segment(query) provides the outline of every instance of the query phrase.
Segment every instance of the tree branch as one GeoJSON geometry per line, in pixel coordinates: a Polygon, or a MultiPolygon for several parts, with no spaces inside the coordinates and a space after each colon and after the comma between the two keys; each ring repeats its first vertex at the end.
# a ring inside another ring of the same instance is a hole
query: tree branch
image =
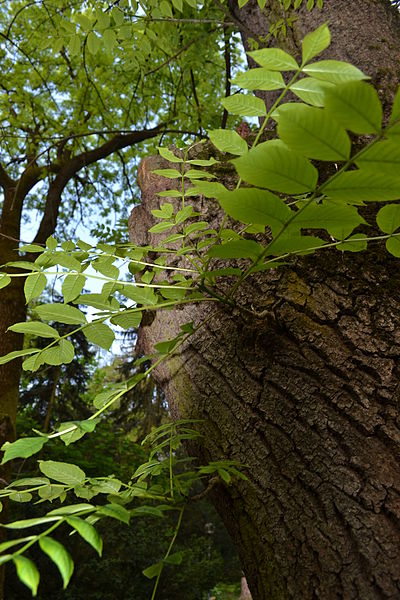
{"type": "Polygon", "coordinates": [[[41,244],[45,243],[46,239],[54,233],[57,223],[62,194],[66,186],[73,176],[81,169],[109,156],[109,155],[122,149],[136,144],[148,139],[155,137],[164,130],[165,125],[163,124],[152,129],[132,132],[128,134],[117,134],[111,139],[95,149],[84,152],[70,159],[62,165],[54,180],[50,185],[46,199],[46,203],[43,216],[36,235],[33,241],[35,243],[41,244]]]}
{"type": "Polygon", "coordinates": [[[16,184],[11,178],[6,171],[2,165],[0,163],[0,186],[5,190],[16,185],[16,184]]]}

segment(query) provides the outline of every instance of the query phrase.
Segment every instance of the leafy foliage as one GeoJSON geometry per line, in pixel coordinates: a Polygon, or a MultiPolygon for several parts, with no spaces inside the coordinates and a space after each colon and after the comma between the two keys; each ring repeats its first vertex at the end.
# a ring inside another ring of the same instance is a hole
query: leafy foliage
{"type": "MultiPolygon", "coordinates": [[[[389,123],[383,122],[380,99],[365,75],[352,65],[340,61],[314,60],[331,42],[326,23],[303,38],[301,65],[288,54],[269,47],[250,53],[262,68],[236,76],[236,84],[246,90],[283,90],[271,108],[250,94],[234,93],[223,101],[224,108],[241,117],[264,116],[258,132],[244,140],[233,132],[210,131],[210,137],[217,150],[237,157],[230,161],[237,173],[237,189],[229,190],[216,180],[221,155],[203,157],[190,146],[179,150],[159,149],[166,166],[154,173],[169,180],[172,189],[160,192],[160,206],[152,212],[157,221],[148,231],[157,242],[147,246],[101,244],[95,247],[80,241],[61,243],[50,237],[44,247],[28,249],[38,257],[31,264],[11,263],[22,272],[4,273],[2,281],[6,286],[12,277],[24,277],[26,300],[37,297],[51,274],[63,279],[64,303],[39,305],[35,310],[40,319],[14,325],[14,331],[24,331],[47,340],[43,348],[29,349],[22,367],[27,371],[74,360],[74,348],[68,337],[81,331],[89,341],[108,349],[113,335],[110,324],[137,328],[145,311],[166,310],[185,303],[202,302],[221,303],[242,310],[235,292],[256,271],[283,267],[300,255],[333,250],[354,252],[364,250],[370,242],[384,240],[389,253],[400,256],[398,201],[400,197],[400,177],[387,171],[400,157],[398,96],[389,123]],[[218,231],[206,221],[189,198],[203,195],[216,201],[226,215],[218,231]],[[101,294],[82,293],[90,263],[103,283],[101,294]],[[377,212],[376,224],[367,223],[358,208],[374,202],[385,203],[377,212]],[[63,335],[42,320],[75,326],[63,335]],[[119,279],[120,266],[127,262],[133,279],[126,281],[119,279]],[[78,306],[88,305],[95,311],[91,323],[78,306]],[[271,118],[277,123],[273,140],[266,130],[271,118]],[[291,89],[303,102],[284,102],[291,89]],[[219,286],[220,277],[229,276],[228,288],[219,286]]],[[[24,484],[13,483],[0,493],[15,500],[16,487],[23,487],[18,501],[28,501],[37,493],[41,499],[59,499],[62,505],[38,518],[14,522],[7,527],[19,530],[43,525],[42,532],[14,541],[18,548],[3,543],[3,562],[15,561],[19,578],[36,594],[39,575],[25,553],[36,542],[57,564],[65,585],[71,573],[71,561],[49,534],[62,525],[69,525],[99,550],[100,544],[90,526],[107,517],[128,524],[131,517],[146,513],[158,516],[171,509],[178,513],[170,544],[162,559],[146,568],[143,574],[154,581],[153,599],[165,566],[179,563],[183,556],[172,551],[191,490],[196,480],[216,478],[228,485],[233,477],[244,478],[237,465],[226,460],[189,470],[184,468],[188,461],[175,453],[184,441],[198,437],[197,425],[187,421],[162,425],[148,435],[145,442],[151,444],[148,460],[138,467],[128,484],[111,477],[88,477],[82,468],[64,461],[41,461],[38,466],[45,478],[24,484]],[[68,494],[77,497],[79,504],[63,504],[68,494]],[[135,498],[147,499],[148,505],[132,506],[135,498]],[[107,504],[92,499],[104,495],[107,504]]],[[[176,337],[158,342],[148,368],[100,392],[94,400],[94,410],[87,419],[59,425],[58,430],[36,438],[23,438],[12,444],[4,443],[5,459],[30,456],[58,436],[71,443],[92,431],[108,409],[150,375],[156,366],[173,355],[204,323],[186,323],[176,337]]],[[[93,56],[100,51],[93,26],[84,40],[93,56]]],[[[27,354],[26,349],[1,358],[3,363],[27,354]]]]}

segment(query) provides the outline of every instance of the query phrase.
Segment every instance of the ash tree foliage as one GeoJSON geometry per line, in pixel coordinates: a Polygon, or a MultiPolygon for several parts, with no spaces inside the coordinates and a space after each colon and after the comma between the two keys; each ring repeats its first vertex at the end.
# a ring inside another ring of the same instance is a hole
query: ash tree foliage
{"type": "MultiPolygon", "coordinates": [[[[113,324],[128,330],[139,327],[143,314],[196,302],[221,303],[240,310],[240,285],[255,272],[284,267],[297,255],[325,252],[362,252],[371,242],[385,244],[389,254],[400,257],[400,178],[397,173],[400,160],[400,92],[396,95],[389,121],[384,120],[379,94],[368,81],[368,75],[349,63],[318,57],[330,44],[330,31],[326,23],[303,38],[301,60],[277,48],[259,48],[248,52],[258,67],[232,76],[231,94],[220,100],[226,112],[238,118],[260,118],[261,125],[244,140],[234,129],[212,128],[207,133],[216,151],[204,157],[200,141],[176,149],[162,145],[158,148],[166,166],[153,173],[170,180],[170,189],[161,192],[162,204],[152,215],[158,220],[149,230],[160,241],[152,246],[106,243],[95,246],[83,241],[61,241],[50,235],[43,246],[36,243],[19,247],[33,260],[10,261],[4,267],[0,283],[5,289],[15,280],[23,279],[26,303],[39,298],[50,276],[59,279],[63,295],[63,303],[39,302],[34,309],[35,318],[10,325],[10,331],[39,337],[47,343],[14,351],[0,358],[1,365],[22,356],[22,368],[27,372],[72,361],[75,353],[71,337],[81,331],[90,342],[108,350],[114,340],[113,324]],[[224,214],[218,229],[198,211],[196,198],[205,197],[224,214]],[[218,169],[228,163],[237,174],[237,186],[229,190],[218,181],[218,169]],[[88,266],[92,264],[103,287],[100,293],[85,293],[88,266]],[[256,90],[280,92],[271,108],[252,93],[256,90]],[[365,208],[371,203],[381,203],[374,219],[367,219],[365,208]],[[132,277],[127,281],[120,279],[120,267],[127,264],[132,277]],[[81,306],[89,306],[96,313],[90,321],[81,306]],[[54,326],[54,322],[72,326],[64,333],[54,326]],[[298,102],[289,101],[289,91],[297,97],[298,102]]],[[[144,570],[144,576],[154,580],[154,599],[165,566],[182,562],[182,552],[173,550],[187,505],[197,499],[192,487],[201,479],[209,491],[218,481],[228,485],[233,477],[245,477],[245,468],[226,460],[198,467],[176,452],[185,440],[199,440],[195,422],[184,421],[162,425],[146,437],[150,456],[126,482],[111,476],[88,477],[84,470],[71,462],[38,460],[39,476],[15,481],[0,491],[1,498],[24,502],[46,499],[55,503],[39,517],[6,524],[8,530],[21,534],[1,544],[2,563],[14,563],[19,578],[36,594],[40,575],[28,552],[35,545],[58,566],[65,588],[75,568],[70,554],[57,538],[57,529],[63,525],[78,534],[101,555],[102,541],[95,524],[109,518],[128,524],[131,518],[145,514],[160,518],[167,511],[176,511],[175,527],[163,557],[144,570]]],[[[141,94],[151,94],[140,74],[135,81],[122,59],[121,48],[131,53],[132,70],[142,61],[150,72],[160,73],[163,59],[149,54],[165,29],[177,20],[186,27],[174,29],[182,48],[193,42],[192,20],[201,19],[203,10],[176,0],[151,6],[148,16],[131,3],[116,3],[100,14],[94,3],[87,15],[74,12],[74,6],[43,19],[50,36],[40,40],[39,49],[47,57],[52,37],[59,37],[57,55],[63,77],[75,75],[74,61],[83,58],[83,67],[73,87],[90,97],[79,117],[83,123],[91,100],[90,118],[98,119],[98,129],[112,129],[106,105],[116,93],[121,96],[120,116],[144,109],[144,101],[137,107],[128,92],[136,85],[141,94]],[[95,87],[97,62],[110,70],[101,90],[95,87]],[[132,53],[132,39],[140,39],[141,49],[136,58],[132,53]],[[128,27],[122,7],[137,17],[128,27]],[[114,85],[113,68],[124,77],[114,85]],[[109,50],[118,47],[117,54],[111,63],[109,50]]],[[[101,391],[95,398],[92,413],[85,420],[62,422],[55,431],[39,432],[3,445],[3,465],[12,459],[34,457],[46,444],[72,444],[96,429],[107,413],[206,322],[185,324],[176,338],[158,341],[152,356],[150,366],[124,381],[101,391]]],[[[138,120],[153,126],[156,113],[185,110],[185,76],[168,62],[175,97],[155,95],[138,120]]],[[[28,99],[34,115],[51,114],[53,102],[65,104],[64,132],[77,106],[49,84],[48,97],[43,103],[32,93],[28,99]]],[[[71,134],[61,151],[77,150],[91,140],[71,134]]],[[[202,78],[202,95],[210,92],[215,80],[202,78]]],[[[193,112],[199,129],[203,127],[204,112],[193,112]]],[[[199,107],[199,92],[191,87],[195,106],[199,107]]],[[[51,136],[61,135],[56,126],[51,136]]],[[[307,8],[318,10],[310,1],[307,8]]]]}

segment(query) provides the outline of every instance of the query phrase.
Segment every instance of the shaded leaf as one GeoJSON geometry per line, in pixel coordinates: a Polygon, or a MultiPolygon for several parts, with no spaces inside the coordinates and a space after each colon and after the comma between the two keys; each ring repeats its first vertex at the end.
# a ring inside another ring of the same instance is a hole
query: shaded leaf
{"type": "Polygon", "coordinates": [[[346,132],[325,110],[296,103],[291,103],[280,106],[273,114],[273,118],[278,122],[278,135],[288,147],[308,157],[320,160],[339,161],[347,160],[350,156],[351,142],[346,132]]]}
{"type": "Polygon", "coordinates": [[[279,197],[267,191],[253,188],[241,188],[230,192],[226,192],[222,195],[218,199],[221,206],[230,216],[244,223],[251,223],[267,225],[271,227],[273,233],[279,231],[284,223],[286,223],[294,213],[285,204],[279,197]]]}
{"type": "Polygon", "coordinates": [[[215,245],[211,247],[207,253],[209,257],[218,258],[256,258],[261,254],[264,249],[261,245],[251,240],[235,240],[219,245],[215,245]]]}
{"type": "Polygon", "coordinates": [[[400,226],[400,204],[391,204],[385,206],[381,208],[377,214],[376,220],[379,227],[384,233],[391,234],[395,232],[400,226]]]}
{"type": "Polygon", "coordinates": [[[381,103],[377,92],[373,86],[362,81],[354,81],[338,85],[326,91],[325,100],[325,108],[340,124],[350,131],[361,134],[374,133],[378,133],[381,129],[383,112],[381,103]]]}
{"type": "Polygon", "coordinates": [[[97,345],[106,350],[109,350],[115,338],[114,332],[112,330],[109,326],[103,323],[93,322],[84,328],[83,332],[86,338],[92,343],[97,345]]]}
{"type": "Polygon", "coordinates": [[[341,174],[325,186],[323,191],[329,197],[335,200],[355,204],[362,204],[363,201],[376,201],[395,200],[400,198],[400,178],[383,173],[361,169],[356,171],[346,172],[341,174]]]}
{"type": "Polygon", "coordinates": [[[55,339],[60,337],[58,331],[54,328],[44,323],[36,321],[30,321],[26,322],[16,323],[7,329],[19,333],[28,334],[40,337],[49,338],[55,339]]]}
{"type": "Polygon", "coordinates": [[[67,304],[55,303],[51,303],[47,304],[43,304],[35,307],[35,310],[43,320],[55,321],[67,324],[81,324],[86,322],[86,317],[80,310],[67,304]]]}
{"type": "Polygon", "coordinates": [[[26,279],[24,286],[24,292],[27,303],[31,300],[40,296],[46,286],[47,282],[47,278],[42,272],[36,272],[29,275],[26,279]]]}

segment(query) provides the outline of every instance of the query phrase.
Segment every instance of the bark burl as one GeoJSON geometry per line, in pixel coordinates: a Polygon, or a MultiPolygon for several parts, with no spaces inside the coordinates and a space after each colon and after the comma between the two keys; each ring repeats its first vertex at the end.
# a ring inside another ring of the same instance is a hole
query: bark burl
{"type": "MultiPolygon", "coordinates": [[[[281,270],[269,271],[250,280],[239,290],[237,301],[248,310],[231,310],[221,305],[202,304],[158,313],[150,324],[143,327],[140,336],[143,349],[150,352],[155,342],[175,336],[181,324],[192,320],[205,323],[188,345],[157,369],[156,378],[165,391],[174,418],[202,418],[203,443],[196,450],[200,461],[234,459],[246,464],[247,482],[239,481],[215,488],[212,498],[236,543],[254,600],[281,599],[400,599],[400,442],[399,419],[400,381],[400,263],[380,246],[371,244],[366,252],[359,254],[331,252],[296,260],[281,270]]],[[[295,41],[328,17],[334,38],[332,49],[324,57],[349,59],[379,82],[386,76],[386,84],[379,86],[381,95],[390,97],[398,80],[400,37],[399,16],[391,11],[388,2],[325,0],[323,12],[301,13],[291,40],[295,41]]],[[[132,241],[144,244],[156,241],[145,232],[153,223],[150,211],[161,203],[155,192],[170,186],[150,171],[164,165],[159,157],[142,162],[139,180],[142,190],[142,206],[134,210],[130,222],[132,241]]],[[[251,2],[235,15],[252,29],[265,27],[251,2]]],[[[199,199],[199,204],[210,219],[219,219],[211,200],[199,199]]]]}

